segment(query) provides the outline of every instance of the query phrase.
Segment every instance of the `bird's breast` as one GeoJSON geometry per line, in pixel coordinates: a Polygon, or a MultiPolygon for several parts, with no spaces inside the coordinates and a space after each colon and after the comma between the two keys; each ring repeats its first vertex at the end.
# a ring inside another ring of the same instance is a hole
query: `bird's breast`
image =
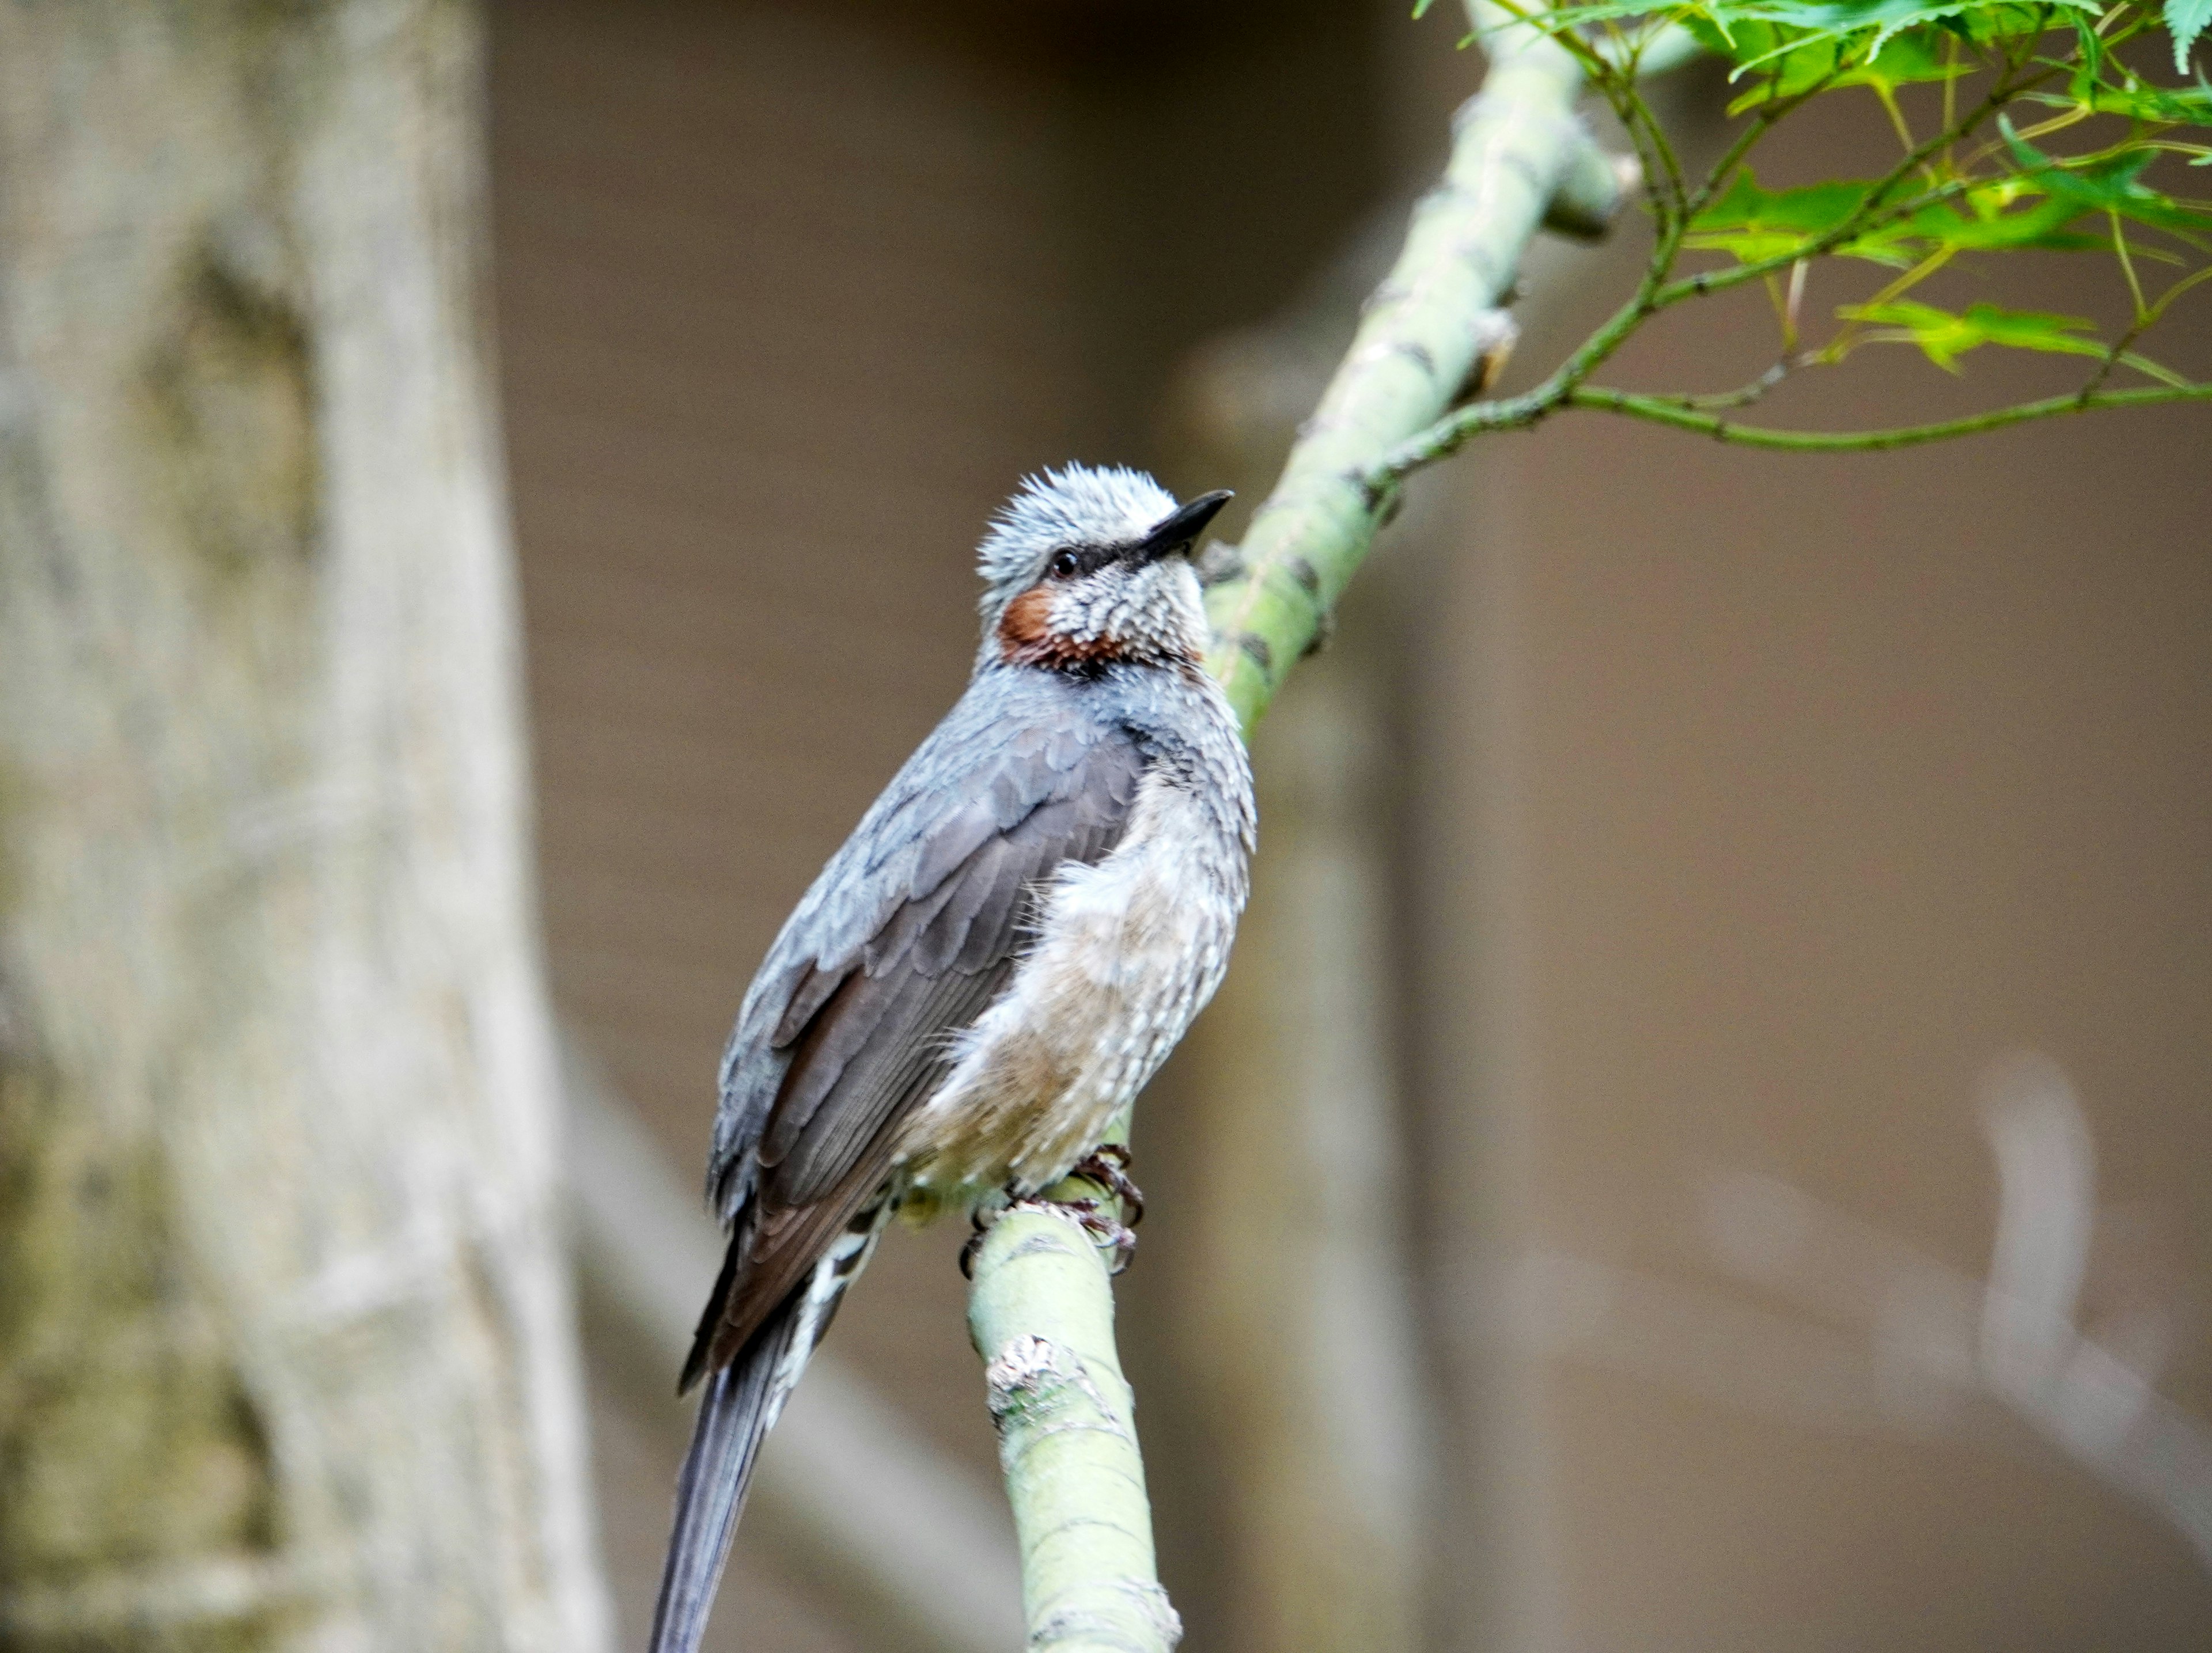
{"type": "Polygon", "coordinates": [[[944,1205],[965,1205],[1008,1185],[1026,1194],[1058,1180],[1101,1139],[1113,1117],[1156,1070],[1220,982],[1243,892],[1243,848],[1190,792],[1156,773],[1141,782],[1128,830],[1115,851],[1094,866],[1065,866],[1043,893],[1034,942],[1002,994],[962,1036],[956,1063],[937,1091],[907,1121],[899,1152],[910,1215],[925,1216],[944,1205]]]}

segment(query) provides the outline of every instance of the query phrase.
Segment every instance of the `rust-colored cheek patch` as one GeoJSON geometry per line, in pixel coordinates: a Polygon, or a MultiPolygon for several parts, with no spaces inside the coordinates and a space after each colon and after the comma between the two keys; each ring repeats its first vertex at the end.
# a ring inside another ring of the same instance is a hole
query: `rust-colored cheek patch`
{"type": "Polygon", "coordinates": [[[1007,605],[996,631],[1003,657],[1012,663],[1018,663],[1016,656],[1042,645],[1048,640],[1051,599],[1049,592],[1042,586],[1025,591],[1007,605]]]}
{"type": "Polygon", "coordinates": [[[1073,672],[1095,671],[1109,664],[1139,661],[1142,654],[1131,650],[1122,640],[1104,636],[1078,641],[1050,630],[1052,593],[1040,586],[1022,593],[1008,605],[996,631],[1002,659],[1007,664],[1073,672]]]}

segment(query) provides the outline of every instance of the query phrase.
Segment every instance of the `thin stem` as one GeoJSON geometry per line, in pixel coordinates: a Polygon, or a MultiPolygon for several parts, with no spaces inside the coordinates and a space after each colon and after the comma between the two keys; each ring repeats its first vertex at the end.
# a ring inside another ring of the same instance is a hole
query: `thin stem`
{"type": "Polygon", "coordinates": [[[1784,349],[1793,348],[1795,342],[1792,317],[1783,284],[1775,273],[1770,272],[1764,279],[1763,283],[1783,337],[1784,349]]]}
{"type": "MultiPolygon", "coordinates": [[[[2185,386],[2191,382],[2184,376],[2134,351],[2116,347],[2112,355],[2113,363],[2129,368],[2159,383],[2178,388],[2185,386]]],[[[2100,386],[2111,369],[2101,363],[2100,369],[2088,387],[2093,390],[2100,386]]]]}
{"type": "Polygon", "coordinates": [[[2129,251],[2123,220],[2116,209],[2106,209],[2112,231],[2115,253],[2123,270],[2133,300],[2133,313],[2136,322],[2140,325],[2147,314],[2148,307],[2142,289],[2129,251]]]}
{"type": "Polygon", "coordinates": [[[1904,149],[1910,154],[1916,147],[1916,143],[1902,111],[1894,96],[1893,89],[1885,82],[1876,81],[1871,88],[1889,119],[1904,149]]]}
{"type": "Polygon", "coordinates": [[[1818,358],[1808,353],[1795,353],[1783,356],[1757,379],[1734,391],[1707,395],[1682,395],[1669,398],[1686,409],[1695,410],[1718,410],[1748,405],[1759,400],[1798,368],[1813,364],[1818,358]]]}
{"type": "Polygon", "coordinates": [[[2212,264],[2209,264],[2176,282],[2153,306],[2144,325],[2154,325],[2161,319],[2168,307],[2183,294],[2212,277],[2212,264]]]}
{"type": "Polygon", "coordinates": [[[1890,304],[1948,264],[1955,254],[1956,248],[1939,248],[1863,303],[1851,307],[1844,324],[1820,352],[1823,362],[1832,363],[1843,361],[1858,341],[1856,330],[1863,326],[1864,313],[1890,304]]]}
{"type": "MultiPolygon", "coordinates": [[[[2071,128],[2089,119],[2095,112],[2090,108],[2076,106],[2024,128],[2015,128],[2014,135],[2023,142],[2030,141],[2071,128]]],[[[1984,157],[1996,147],[1993,145],[1977,152],[1976,161],[1984,157]]]]}
{"type": "Polygon", "coordinates": [[[1664,240],[1684,219],[1683,202],[1669,191],[1664,167],[1649,136],[1656,127],[1640,96],[1631,87],[1617,95],[1608,91],[1607,95],[1630,142],[1638,161],[1641,185],[1652,216],[1656,234],[1664,240]]]}
{"type": "Polygon", "coordinates": [[[2212,401],[2212,383],[2106,392],[2079,392],[1944,422],[1871,430],[1844,432],[1801,431],[1736,424],[1718,415],[1686,407],[1666,398],[1635,394],[1602,387],[1582,386],[1570,393],[1565,404],[1619,413],[1705,435],[1741,446],[1796,452],[1862,452],[1907,447],[1988,431],[2029,422],[2102,409],[2187,401],[2212,401]]]}
{"type": "Polygon", "coordinates": [[[1662,124],[1654,116],[1648,104],[1632,81],[1626,83],[1626,100],[1632,119],[1624,116],[1624,125],[1640,125],[1648,134],[1650,143],[1660,158],[1668,188],[1680,216],[1686,220],[1689,215],[1687,190],[1679,157],[1662,124]]]}
{"type": "Polygon", "coordinates": [[[2172,386],[2185,383],[2169,370],[2132,352],[2131,345],[2161,319],[2169,307],[2185,292],[2212,277],[2212,264],[2209,264],[2175,283],[2146,309],[2139,307],[2136,322],[2113,343],[2086,389],[2092,393],[2100,389],[2116,367],[2124,365],[2172,386]]]}
{"type": "Polygon", "coordinates": [[[1944,163],[1948,171],[1953,165],[1955,140],[1948,137],[1956,127],[1956,98],[1959,68],[1960,41],[1956,35],[1946,33],[1945,74],[1942,85],[1942,126],[1947,135],[1944,149],[1944,163]]]}
{"type": "Polygon", "coordinates": [[[1697,432],[1743,446],[1798,451],[1864,451],[1915,445],[2049,417],[2095,410],[2185,401],[2212,400],[2212,384],[2185,382],[2111,392],[2100,391],[2101,374],[2076,392],[1945,422],[1856,432],[1807,432],[1736,424],[1715,410],[1755,402],[1806,357],[1786,360],[1740,390],[1711,397],[1636,393],[1603,386],[1559,385],[1551,380],[1524,395],[1474,404],[1392,449],[1369,472],[1370,486],[1379,490],[1396,486],[1407,475],[1455,453],[1474,436],[1493,431],[1529,428],[1565,408],[1583,408],[1619,413],[1697,432]]]}

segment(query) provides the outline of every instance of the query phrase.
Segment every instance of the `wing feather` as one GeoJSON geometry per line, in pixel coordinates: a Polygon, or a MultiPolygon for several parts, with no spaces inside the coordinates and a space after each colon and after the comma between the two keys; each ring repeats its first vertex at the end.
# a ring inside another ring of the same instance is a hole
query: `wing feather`
{"type": "Polygon", "coordinates": [[[1132,735],[1062,705],[1055,716],[1030,715],[1012,738],[964,702],[895,781],[794,913],[750,992],[723,1062],[723,1100],[709,1183],[732,1227],[731,1255],[702,1326],[687,1379],[732,1358],[889,1176],[898,1122],[931,1091],[954,1060],[957,1039],[1004,987],[1024,945],[1036,890],[1064,863],[1101,860],[1125,831],[1146,760],[1132,735]]]}

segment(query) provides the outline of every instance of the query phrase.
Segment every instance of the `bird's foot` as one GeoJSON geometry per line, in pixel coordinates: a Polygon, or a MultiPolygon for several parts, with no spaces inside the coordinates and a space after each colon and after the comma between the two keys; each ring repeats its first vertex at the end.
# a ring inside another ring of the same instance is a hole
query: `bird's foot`
{"type": "Polygon", "coordinates": [[[1101,1247],[1110,1247],[1115,1256],[1109,1272],[1116,1276],[1126,1270],[1134,1254],[1137,1238],[1133,1230],[1144,1216],[1145,1200],[1141,1191],[1127,1173],[1132,1158],[1125,1146],[1106,1143],[1072,1169],[1067,1178],[1085,1180],[1107,1190],[1112,1198],[1054,1200],[1038,1195],[979,1206],[970,1218],[975,1231],[961,1252],[960,1266],[963,1277],[972,1279],[975,1259],[993,1224],[1008,1210],[1031,1210],[1071,1218],[1101,1247]]]}
{"type": "Polygon", "coordinates": [[[1095,1182],[1119,1199],[1127,1226],[1133,1228],[1143,1220],[1146,1204],[1142,1192],[1127,1173],[1133,1159],[1128,1147],[1118,1143],[1104,1143],[1070,1170],[1069,1176],[1095,1182]]]}
{"type": "Polygon", "coordinates": [[[1127,1173],[1132,1156],[1125,1145],[1106,1142],[1070,1170],[1067,1179],[1088,1182],[1107,1191],[1109,1199],[1084,1198],[1049,1202],[1051,1206],[1073,1217],[1102,1247],[1110,1247],[1115,1255],[1110,1272],[1117,1276],[1127,1267],[1136,1249],[1135,1225],[1141,1221],[1146,1209],[1143,1194],[1127,1173]]]}
{"type": "Polygon", "coordinates": [[[1060,1215],[1073,1220],[1101,1248],[1110,1248],[1114,1256],[1109,1272],[1116,1276],[1126,1270],[1136,1249],[1137,1237],[1118,1215],[1113,1201],[1091,1199],[1052,1200],[1038,1197],[1016,1202],[1010,1209],[1034,1210],[1060,1215]]]}

